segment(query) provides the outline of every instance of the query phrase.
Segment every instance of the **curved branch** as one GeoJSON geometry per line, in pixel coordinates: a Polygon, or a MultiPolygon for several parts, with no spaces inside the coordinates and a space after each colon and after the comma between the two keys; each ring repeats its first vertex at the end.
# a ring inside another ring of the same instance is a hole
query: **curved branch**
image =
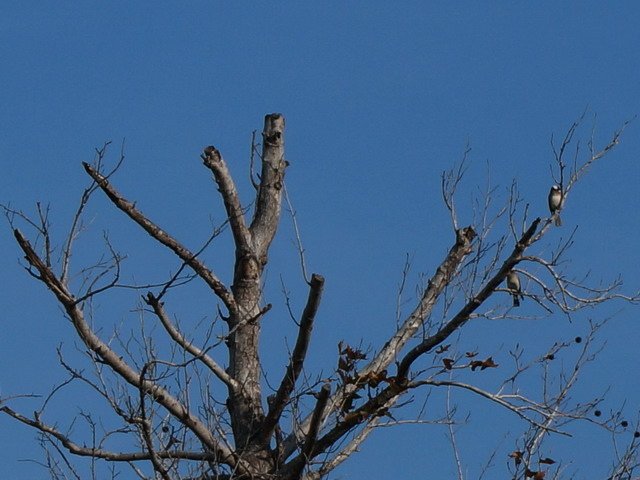
{"type": "MultiPolygon", "coordinates": [[[[151,460],[151,455],[147,452],[114,452],[97,448],[80,446],[54,427],[44,423],[38,418],[32,419],[23,415],[7,406],[0,407],[0,411],[23,423],[55,438],[71,453],[75,455],[102,459],[104,460],[118,462],[126,462],[147,461],[151,460]]],[[[159,458],[164,459],[181,459],[197,461],[213,461],[218,458],[215,453],[198,451],[199,452],[187,451],[171,451],[164,450],[153,453],[159,458]]]]}
{"type": "Polygon", "coordinates": [[[214,437],[209,428],[190,412],[188,408],[166,390],[152,381],[141,379],[139,373],[129,366],[122,358],[97,336],[86,321],[82,312],[73,296],[47,266],[42,261],[27,241],[18,230],[14,230],[14,234],[28,261],[39,273],[39,278],[54,294],[64,308],[81,340],[97,357],[107,365],[126,382],[150,395],[172,415],[199,438],[207,450],[215,452],[220,460],[242,472],[246,471],[245,466],[229,448],[222,444],[214,437]]]}
{"type": "MultiPolygon", "coordinates": [[[[472,385],[460,382],[444,380],[443,381],[429,380],[424,380],[409,383],[407,388],[416,388],[423,385],[436,386],[447,386],[460,388],[470,391],[491,401],[513,412],[527,422],[539,428],[566,436],[571,436],[570,434],[557,430],[538,422],[521,412],[522,408],[512,404],[503,399],[500,395],[497,395],[472,385]]],[[[546,414],[538,409],[533,409],[539,414],[546,418],[545,419],[553,417],[553,413],[546,414]]]]}

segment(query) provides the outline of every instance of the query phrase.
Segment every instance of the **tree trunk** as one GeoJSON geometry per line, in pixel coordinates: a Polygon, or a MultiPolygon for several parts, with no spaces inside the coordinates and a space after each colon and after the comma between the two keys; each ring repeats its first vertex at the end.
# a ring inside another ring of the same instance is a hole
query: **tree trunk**
{"type": "Polygon", "coordinates": [[[268,258],[268,249],[273,239],[279,222],[283,182],[286,163],[284,159],[284,117],[279,114],[270,114],[265,117],[263,136],[262,167],[254,215],[249,231],[250,243],[236,242],[236,259],[233,284],[231,288],[237,307],[229,316],[229,372],[241,387],[240,392],[231,391],[228,402],[237,452],[257,457],[255,461],[272,461],[269,452],[269,439],[261,440],[257,434],[264,419],[260,381],[261,373],[259,355],[260,321],[264,310],[261,306],[261,277],[268,258]]]}

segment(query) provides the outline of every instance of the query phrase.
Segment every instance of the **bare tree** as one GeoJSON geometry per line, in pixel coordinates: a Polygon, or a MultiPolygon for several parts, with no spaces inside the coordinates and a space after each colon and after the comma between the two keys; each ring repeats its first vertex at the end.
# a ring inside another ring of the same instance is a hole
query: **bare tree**
{"type": "MultiPolygon", "coordinates": [[[[458,389],[500,406],[522,420],[526,429],[519,444],[509,453],[512,478],[561,478],[557,460],[542,453],[541,447],[548,436],[565,434],[568,423],[584,419],[617,434],[621,420],[614,414],[603,419],[598,409],[602,396],[577,403],[568,396],[585,364],[595,359],[594,341],[602,322],[592,321],[588,335],[573,342],[556,342],[535,358],[526,358],[518,347],[510,351],[514,366],[505,367],[504,381],[492,391],[473,381],[486,370],[500,367],[492,356],[457,348],[455,334],[475,319],[520,319],[517,307],[521,301],[536,305],[539,316],[559,312],[569,318],[577,311],[615,299],[636,303],[640,296],[619,293],[620,281],[595,287],[565,271],[562,261],[574,240],[572,233],[549,254],[536,247],[551,230],[580,178],[618,144],[624,125],[601,149],[594,146],[593,135],[584,149],[576,137],[583,118],[573,124],[559,144],[553,140],[552,178],[563,195],[548,217],[532,217],[513,183],[506,205],[495,205],[494,188],[489,186],[476,204],[473,225],[459,226],[455,198],[465,171],[468,148],[458,166],[442,174],[442,196],[452,222],[453,244],[422,287],[410,314],[403,316],[399,307],[396,332],[372,353],[341,341],[337,358],[327,358],[327,365],[338,364],[331,376],[317,379],[303,369],[323,291],[324,278],[315,273],[308,277],[295,214],[290,204],[308,295],[303,311],[296,313],[285,298],[297,326],[297,338],[279,382],[266,394],[259,348],[262,321],[272,307],[264,297],[264,271],[286,197],[285,121],[281,114],[266,115],[260,150],[254,139],[251,146],[250,177],[255,193],[251,208],[241,202],[237,187],[219,150],[209,145],[201,156],[204,166],[213,174],[227,217],[195,251],[186,247],[175,234],[165,231],[113,185],[112,176],[121,167],[124,154],[110,171],[105,164],[108,144],[97,150],[94,164],[82,163],[91,183],[83,192],[69,231],[57,250],[49,222],[49,209],[38,205],[36,219],[8,206],[3,207],[26,262],[25,269],[55,296],[82,343],[91,372],[72,366],[59,351],[59,359],[69,378],[58,388],[81,381],[108,405],[119,422],[111,428],[93,412],[80,413],[90,437],[76,439],[73,432],[45,419],[47,404],[59,390],[55,388],[32,417],[10,407],[18,398],[2,398],[0,411],[37,430],[46,452],[45,464],[53,478],[81,478],[71,457],[90,457],[92,478],[103,478],[98,467],[106,464],[114,479],[120,467],[129,468],[140,478],[185,479],[322,479],[354,453],[375,428],[402,423],[397,417],[411,392],[447,390],[447,400],[458,389]],[[124,259],[105,234],[105,255],[93,265],[72,269],[72,249],[83,228],[86,205],[99,192],[151,237],[152,241],[167,248],[180,262],[168,278],[158,283],[124,284],[121,272],[124,259]],[[95,326],[94,300],[124,287],[143,290],[139,314],[162,326],[170,341],[165,350],[143,326],[133,342],[120,330],[109,336],[95,326]],[[216,300],[218,313],[208,320],[204,335],[182,330],[172,310],[171,293],[193,282],[202,282],[216,300]],[[203,253],[225,230],[230,230],[235,252],[230,284],[203,260],[203,253]],[[579,342],[581,346],[570,367],[552,379],[547,365],[579,342]],[[522,394],[518,385],[533,369],[544,373],[539,395],[533,397],[522,394]],[[112,438],[125,435],[129,450],[113,448],[112,438]],[[30,240],[17,226],[22,222],[36,232],[30,240]],[[81,277],[80,286],[71,281],[72,271],[81,277]],[[213,333],[222,325],[224,335],[213,333]]],[[[636,439],[619,450],[610,478],[631,478],[638,465],[636,439]]],[[[460,479],[463,471],[456,443],[455,409],[447,402],[447,415],[434,421],[448,425],[460,479]]],[[[398,297],[402,296],[407,280],[407,263],[398,297]]],[[[421,411],[411,421],[422,421],[421,411]]]]}

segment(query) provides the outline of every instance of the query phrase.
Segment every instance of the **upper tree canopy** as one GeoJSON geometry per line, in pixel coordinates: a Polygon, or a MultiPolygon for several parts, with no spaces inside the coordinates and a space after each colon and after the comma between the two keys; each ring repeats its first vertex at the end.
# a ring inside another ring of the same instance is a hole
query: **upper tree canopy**
{"type": "MultiPolygon", "coordinates": [[[[451,220],[451,232],[437,232],[449,250],[431,266],[408,313],[398,315],[396,326],[384,343],[363,348],[355,338],[339,342],[336,351],[325,352],[323,366],[305,364],[326,281],[320,273],[307,274],[300,232],[293,214],[297,252],[308,289],[305,307],[296,309],[286,289],[278,299],[265,289],[269,251],[281,221],[286,194],[285,120],[281,114],[266,115],[260,145],[252,142],[249,169],[253,197],[243,199],[220,150],[213,146],[205,147],[200,159],[212,175],[226,216],[199,245],[187,246],[188,226],[182,231],[168,231],[135,200],[135,192],[120,192],[116,174],[124,157],[109,169],[106,146],[98,150],[93,164],[82,163],[89,179],[65,237],[52,227],[48,208],[38,205],[35,219],[11,207],[3,207],[23,256],[25,269],[52,293],[75,331],[85,357],[85,367],[67,360],[63,349],[59,361],[69,375],[32,416],[13,406],[17,399],[4,399],[1,411],[39,432],[47,452],[47,467],[52,477],[79,476],[72,456],[91,457],[90,472],[100,477],[104,465],[117,471],[131,469],[142,478],[185,479],[322,479],[352,455],[376,427],[427,420],[447,426],[459,469],[455,431],[460,420],[450,399],[460,391],[480,399],[471,408],[484,409],[483,402],[499,406],[521,421],[525,433],[501,455],[510,457],[508,468],[514,478],[548,478],[546,474],[561,475],[562,458],[556,457],[550,437],[570,434],[570,423],[586,418],[615,434],[629,426],[616,412],[602,416],[600,390],[586,398],[572,398],[584,365],[594,359],[594,340],[604,320],[593,320],[585,336],[566,342],[560,338],[532,357],[519,344],[509,348],[512,364],[498,348],[501,341],[476,343],[471,350],[463,339],[469,324],[481,329],[488,320],[502,320],[503,329],[519,319],[553,315],[571,320],[575,312],[616,299],[636,303],[640,298],[620,293],[620,280],[607,285],[592,285],[587,278],[578,280],[565,264],[576,232],[569,227],[553,249],[542,243],[558,227],[560,213],[570,208],[573,189],[590,168],[617,146],[624,127],[599,148],[589,139],[587,149],[575,148],[582,119],[572,125],[560,141],[554,141],[548,213],[536,217],[513,183],[507,201],[500,205],[489,189],[477,201],[473,224],[462,225],[456,200],[467,164],[467,151],[461,163],[441,176],[442,195],[451,220]],[[91,265],[75,265],[73,252],[85,226],[88,204],[101,194],[129,220],[148,235],[148,242],[172,253],[163,280],[144,279],[127,269],[126,254],[105,235],[101,258],[91,265]],[[268,371],[260,357],[262,330],[269,317],[288,312],[296,341],[287,346],[285,368],[268,371]],[[123,288],[137,292],[139,303],[132,306],[141,321],[134,334],[129,326],[106,330],[101,305],[123,288]],[[72,383],[84,384],[92,399],[79,399],[78,428],[69,428],[50,418],[47,406],[60,389],[72,383]],[[202,302],[214,298],[215,308],[199,326],[188,327],[179,312],[176,294],[195,285],[207,287],[202,302]],[[220,235],[230,235],[235,251],[229,258],[209,257],[220,235]],[[417,411],[406,403],[433,396],[441,416],[433,416],[433,407],[417,411]],[[97,399],[111,410],[109,416],[93,406],[97,399]]],[[[636,440],[613,462],[612,475],[632,472],[636,465],[636,440]]],[[[398,297],[400,303],[409,271],[406,265],[398,297]]],[[[425,425],[425,436],[434,433],[425,425]]]]}

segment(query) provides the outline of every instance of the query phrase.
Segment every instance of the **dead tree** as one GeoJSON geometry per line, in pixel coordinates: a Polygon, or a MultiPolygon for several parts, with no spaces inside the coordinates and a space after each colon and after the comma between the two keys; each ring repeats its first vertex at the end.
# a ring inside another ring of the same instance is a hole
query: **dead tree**
{"type": "MultiPolygon", "coordinates": [[[[242,203],[236,185],[219,150],[209,145],[201,156],[204,165],[212,174],[226,211],[226,221],[195,251],[186,247],[178,233],[168,233],[114,186],[112,179],[124,156],[109,172],[105,165],[106,146],[98,150],[94,164],[82,164],[91,182],[84,191],[71,227],[59,251],[55,250],[47,210],[39,205],[37,220],[5,205],[4,209],[26,262],[25,269],[55,296],[85,348],[93,375],[71,365],[60,354],[60,361],[72,381],[83,382],[109,406],[120,423],[110,431],[101,431],[91,414],[83,416],[93,433],[93,440],[77,439],[46,417],[44,407],[31,416],[16,411],[13,399],[2,399],[2,412],[38,431],[49,450],[48,465],[53,477],[78,477],[70,456],[87,457],[132,469],[141,478],[184,479],[322,479],[355,452],[372,430],[382,422],[393,423],[407,393],[433,389],[463,390],[511,411],[527,426],[521,445],[511,452],[513,478],[542,478],[555,462],[539,453],[546,437],[562,433],[569,422],[583,419],[597,408],[598,398],[576,405],[566,401],[583,365],[592,359],[590,347],[600,325],[594,321],[570,372],[555,390],[535,398],[524,397],[515,386],[524,373],[562,355],[570,345],[560,341],[528,363],[517,350],[512,352],[515,367],[495,390],[486,390],[466,380],[463,374],[497,368],[496,360],[479,352],[460,352],[452,347],[453,335],[478,318],[510,318],[517,315],[510,296],[535,305],[541,313],[560,312],[569,317],[578,310],[615,299],[636,303],[640,297],[620,294],[618,282],[597,289],[575,279],[562,269],[560,261],[573,241],[573,234],[548,255],[536,253],[536,246],[554,227],[555,216],[570,205],[570,194],[584,173],[617,145],[624,127],[600,150],[590,140],[584,153],[575,137],[581,121],[574,123],[558,146],[553,140],[553,175],[562,192],[562,204],[548,216],[530,217],[513,184],[507,205],[494,208],[491,188],[476,206],[477,220],[471,225],[459,226],[454,197],[464,173],[466,154],[459,166],[442,175],[442,194],[452,222],[454,240],[421,291],[411,312],[399,321],[396,331],[375,352],[367,352],[343,342],[339,345],[338,358],[327,358],[327,365],[338,364],[332,377],[313,380],[302,372],[323,290],[324,277],[314,273],[308,280],[308,297],[297,321],[297,338],[278,384],[266,395],[259,350],[262,323],[272,306],[263,299],[263,275],[282,210],[287,162],[285,155],[285,121],[281,114],[266,115],[260,153],[252,140],[251,178],[255,191],[252,210],[242,203]],[[99,192],[181,263],[172,276],[159,284],[134,286],[144,290],[142,311],[153,316],[171,341],[172,347],[164,357],[143,337],[137,358],[127,343],[103,337],[90,320],[93,301],[122,286],[122,257],[106,238],[107,258],[84,270],[84,281],[79,289],[71,289],[72,249],[81,230],[86,204],[99,192]],[[196,336],[180,328],[173,316],[170,292],[192,280],[202,282],[216,299],[225,334],[220,338],[196,336]],[[235,253],[230,284],[201,258],[207,246],[227,228],[231,231],[235,253]],[[116,431],[132,436],[128,452],[109,448],[109,436],[116,431]],[[31,241],[17,226],[21,221],[36,231],[31,241]],[[261,166],[259,175],[252,172],[256,155],[261,166]],[[505,231],[494,233],[501,220],[505,231]]],[[[621,473],[635,471],[638,462],[634,441],[615,464],[621,473]]],[[[619,419],[611,417],[594,422],[615,432],[619,419]]],[[[439,421],[451,425],[451,417],[439,421]]]]}

